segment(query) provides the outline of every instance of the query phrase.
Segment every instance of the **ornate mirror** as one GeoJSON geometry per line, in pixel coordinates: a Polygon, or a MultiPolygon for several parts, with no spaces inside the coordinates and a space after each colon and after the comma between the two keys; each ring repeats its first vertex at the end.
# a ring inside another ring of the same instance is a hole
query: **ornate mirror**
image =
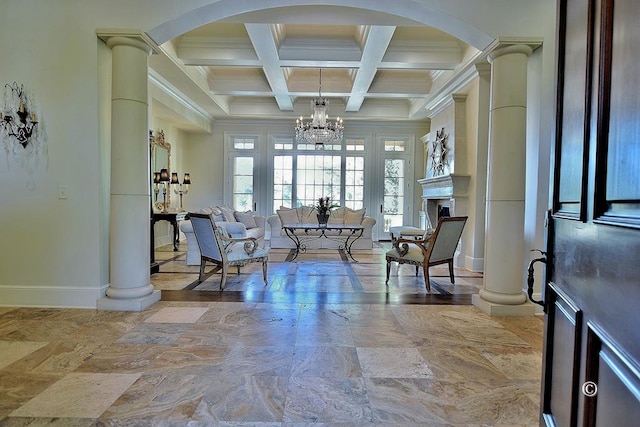
{"type": "Polygon", "coordinates": [[[171,145],[166,141],[164,132],[161,130],[155,133],[150,131],[151,174],[152,192],[152,198],[154,209],[161,211],[166,210],[170,205],[170,190],[169,180],[171,168],[170,166],[171,156],[171,145]],[[166,177],[161,175],[164,169],[166,173],[166,177]]]}

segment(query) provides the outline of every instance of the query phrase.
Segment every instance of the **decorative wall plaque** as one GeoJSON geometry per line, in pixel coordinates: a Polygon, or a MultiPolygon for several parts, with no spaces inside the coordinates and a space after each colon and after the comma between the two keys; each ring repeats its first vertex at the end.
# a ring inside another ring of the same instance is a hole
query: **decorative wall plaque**
{"type": "Polygon", "coordinates": [[[444,126],[440,131],[436,131],[436,137],[432,144],[431,157],[431,168],[434,176],[444,175],[444,167],[448,164],[447,157],[448,150],[447,147],[448,138],[448,134],[445,134],[444,126]]]}

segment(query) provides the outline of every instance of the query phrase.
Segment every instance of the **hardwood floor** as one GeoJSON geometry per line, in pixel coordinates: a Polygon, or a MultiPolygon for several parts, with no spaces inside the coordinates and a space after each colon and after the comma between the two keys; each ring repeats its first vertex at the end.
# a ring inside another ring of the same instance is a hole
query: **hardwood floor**
{"type": "Polygon", "coordinates": [[[431,269],[431,293],[426,292],[422,271],[416,277],[414,267],[393,265],[389,285],[385,285],[385,265],[384,254],[390,243],[377,244],[372,250],[353,251],[358,262],[350,262],[344,253],[336,250],[311,250],[292,261],[292,251],[285,249],[270,249],[268,283],[266,288],[262,281],[260,267],[256,264],[243,267],[240,275],[230,274],[225,290],[219,291],[220,274],[218,267],[208,266],[204,283],[197,283],[199,266],[185,266],[184,246],[177,252],[167,246],[156,250],[156,259],[160,264],[160,272],[152,275],[152,284],[162,291],[162,301],[169,301],[299,303],[334,304],[380,304],[471,305],[471,295],[478,292],[482,285],[482,275],[462,269],[456,269],[456,285],[450,283],[446,266],[436,266],[431,269]]]}

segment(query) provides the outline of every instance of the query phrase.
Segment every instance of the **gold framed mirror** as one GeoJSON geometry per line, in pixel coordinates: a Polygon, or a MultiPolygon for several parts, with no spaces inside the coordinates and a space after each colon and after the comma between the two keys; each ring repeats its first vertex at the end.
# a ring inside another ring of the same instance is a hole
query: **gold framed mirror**
{"type": "Polygon", "coordinates": [[[171,173],[171,144],[166,141],[165,135],[163,129],[156,132],[150,131],[151,176],[151,182],[153,206],[155,210],[162,211],[168,210],[171,202],[171,190],[169,182],[169,178],[171,173]],[[163,169],[167,170],[166,181],[160,181],[160,174],[163,169]]]}

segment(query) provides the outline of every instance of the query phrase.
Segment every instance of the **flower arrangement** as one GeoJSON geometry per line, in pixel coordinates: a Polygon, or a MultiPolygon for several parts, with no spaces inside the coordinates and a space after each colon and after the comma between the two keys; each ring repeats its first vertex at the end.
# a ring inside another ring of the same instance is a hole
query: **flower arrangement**
{"type": "Polygon", "coordinates": [[[319,224],[327,224],[329,217],[331,213],[331,209],[339,206],[330,202],[330,198],[328,196],[324,197],[320,197],[313,207],[313,210],[317,211],[317,216],[319,224]]]}
{"type": "Polygon", "coordinates": [[[338,207],[339,207],[339,205],[330,203],[330,199],[327,195],[326,197],[320,197],[316,203],[313,208],[318,214],[323,215],[327,215],[331,213],[331,209],[338,207]]]}

